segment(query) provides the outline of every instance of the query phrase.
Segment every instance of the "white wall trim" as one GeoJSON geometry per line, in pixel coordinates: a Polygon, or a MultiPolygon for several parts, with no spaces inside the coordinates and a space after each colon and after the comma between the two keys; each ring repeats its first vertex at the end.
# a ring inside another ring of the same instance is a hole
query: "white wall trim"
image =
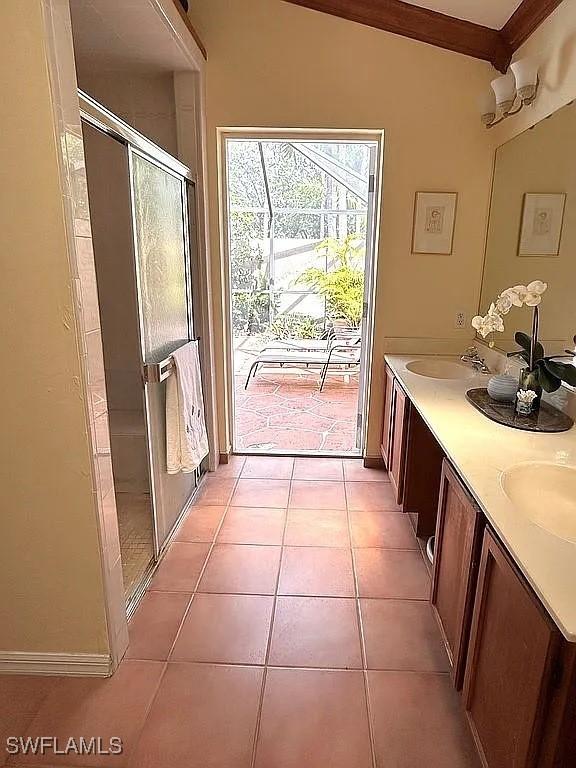
{"type": "Polygon", "coordinates": [[[108,677],[112,672],[112,661],[109,654],[61,653],[5,652],[0,652],[0,673],[7,674],[54,675],[75,676],[108,677]]]}

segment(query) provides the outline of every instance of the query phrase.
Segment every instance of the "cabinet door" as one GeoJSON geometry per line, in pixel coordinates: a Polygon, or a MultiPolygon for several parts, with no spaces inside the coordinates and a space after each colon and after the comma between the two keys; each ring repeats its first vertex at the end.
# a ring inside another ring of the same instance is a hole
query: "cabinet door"
{"type": "Polygon", "coordinates": [[[381,454],[387,469],[390,467],[389,458],[390,460],[390,446],[392,426],[394,391],[394,377],[388,366],[385,366],[384,387],[385,394],[381,443],[381,454]]]}
{"type": "Polygon", "coordinates": [[[462,684],[468,642],[481,541],[482,515],[448,463],[443,461],[436,527],[432,597],[433,608],[440,625],[448,651],[452,667],[452,675],[455,686],[459,691],[462,684]]]}
{"type": "Polygon", "coordinates": [[[396,495],[397,504],[402,504],[404,485],[404,474],[406,455],[406,438],[410,403],[397,381],[394,381],[393,413],[389,457],[389,471],[390,479],[396,495]]]}
{"type": "Polygon", "coordinates": [[[560,646],[559,633],[538,600],[492,534],[487,529],[484,536],[464,686],[464,702],[467,715],[484,764],[490,768],[533,768],[538,765],[544,715],[547,711],[555,662],[560,646]]]}

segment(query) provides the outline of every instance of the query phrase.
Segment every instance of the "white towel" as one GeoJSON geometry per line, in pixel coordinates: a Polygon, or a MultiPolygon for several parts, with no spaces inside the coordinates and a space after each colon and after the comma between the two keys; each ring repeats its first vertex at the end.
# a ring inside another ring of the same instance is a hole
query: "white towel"
{"type": "Polygon", "coordinates": [[[193,341],[181,347],[172,353],[175,369],[167,379],[166,402],[167,473],[172,474],[180,472],[189,473],[195,470],[209,451],[205,421],[199,356],[197,342],[193,341]]]}

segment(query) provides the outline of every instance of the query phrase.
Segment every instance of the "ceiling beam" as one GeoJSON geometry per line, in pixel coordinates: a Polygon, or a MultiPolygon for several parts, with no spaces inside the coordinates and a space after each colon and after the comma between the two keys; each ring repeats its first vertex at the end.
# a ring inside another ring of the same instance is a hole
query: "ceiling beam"
{"type": "Polygon", "coordinates": [[[490,62],[498,71],[505,72],[514,52],[563,0],[524,0],[502,30],[497,30],[443,14],[398,0],[284,0],[290,3],[343,18],[490,62]]]}
{"type": "Polygon", "coordinates": [[[522,45],[545,19],[559,6],[562,0],[523,0],[523,1],[502,29],[501,34],[503,38],[512,49],[514,51],[522,45]]]}
{"type": "Polygon", "coordinates": [[[207,60],[207,51],[199,35],[193,25],[186,11],[179,0],[173,0],[175,6],[177,10],[201,52],[204,59],[207,60]]]}

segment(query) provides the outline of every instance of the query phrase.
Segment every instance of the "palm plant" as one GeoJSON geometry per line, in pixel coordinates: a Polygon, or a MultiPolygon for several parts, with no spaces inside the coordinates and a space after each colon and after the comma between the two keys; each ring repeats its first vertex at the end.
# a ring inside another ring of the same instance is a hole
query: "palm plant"
{"type": "Polygon", "coordinates": [[[329,269],[325,270],[315,267],[307,268],[296,280],[296,284],[305,284],[326,299],[328,317],[333,320],[344,320],[353,327],[358,327],[362,319],[364,292],[364,281],[363,260],[365,247],[363,240],[354,233],[342,239],[328,238],[321,242],[315,249],[318,253],[327,256],[329,269]]]}

